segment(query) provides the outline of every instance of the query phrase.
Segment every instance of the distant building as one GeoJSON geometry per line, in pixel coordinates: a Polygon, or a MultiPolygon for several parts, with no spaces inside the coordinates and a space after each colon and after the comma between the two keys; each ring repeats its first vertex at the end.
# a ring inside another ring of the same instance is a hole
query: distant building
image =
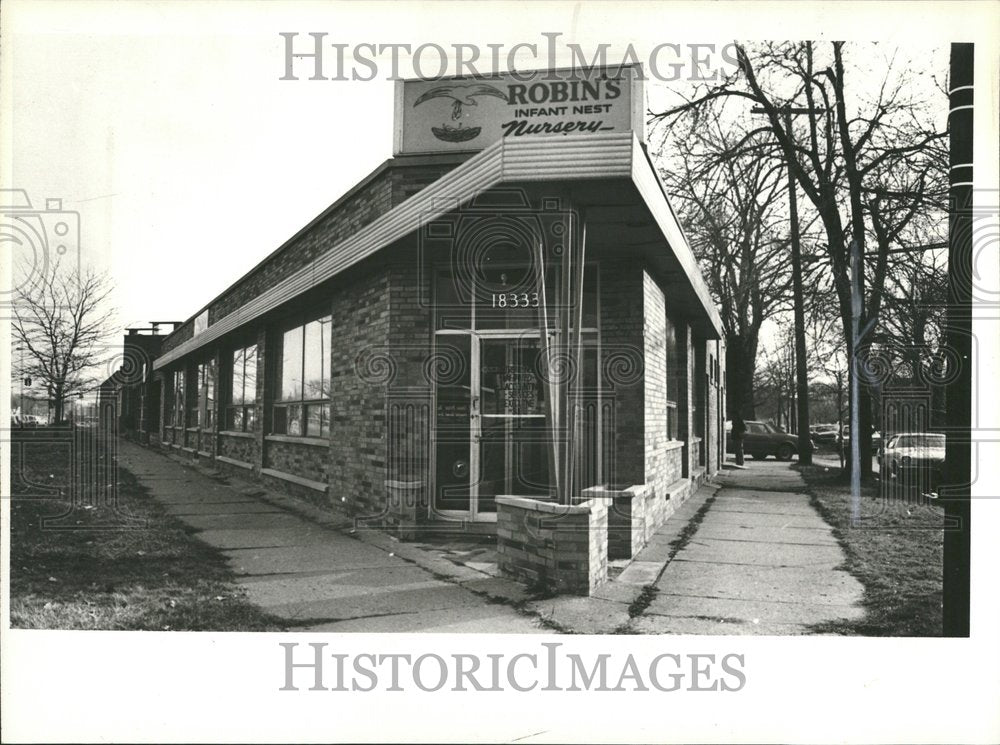
{"type": "Polygon", "coordinates": [[[123,341],[122,364],[98,387],[98,402],[102,410],[110,404],[114,404],[119,434],[146,444],[160,442],[160,404],[161,384],[159,379],[154,377],[153,362],[159,355],[166,337],[163,326],[169,326],[171,331],[179,322],[151,322],[148,327],[127,328],[123,341]]]}

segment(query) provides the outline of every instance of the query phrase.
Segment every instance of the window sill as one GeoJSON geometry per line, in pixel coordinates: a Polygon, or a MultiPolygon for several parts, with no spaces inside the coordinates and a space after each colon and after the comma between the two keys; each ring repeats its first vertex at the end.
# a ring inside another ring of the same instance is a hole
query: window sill
{"type": "Polygon", "coordinates": [[[254,432],[249,432],[230,430],[224,430],[217,433],[222,436],[242,438],[252,439],[254,436],[254,432]]]}
{"type": "Polygon", "coordinates": [[[252,465],[249,463],[224,456],[217,456],[215,460],[247,470],[252,470],[252,465]]]}
{"type": "Polygon", "coordinates": [[[664,449],[666,451],[671,451],[683,448],[686,443],[682,440],[670,440],[665,444],[664,449]]]}
{"type": "Polygon", "coordinates": [[[330,447],[330,441],[324,438],[312,437],[294,436],[273,434],[264,436],[266,441],[270,441],[321,447],[330,447]]]}
{"type": "Polygon", "coordinates": [[[328,489],[326,484],[272,469],[262,468],[260,472],[263,476],[268,476],[309,488],[322,493],[326,493],[328,489]]]}

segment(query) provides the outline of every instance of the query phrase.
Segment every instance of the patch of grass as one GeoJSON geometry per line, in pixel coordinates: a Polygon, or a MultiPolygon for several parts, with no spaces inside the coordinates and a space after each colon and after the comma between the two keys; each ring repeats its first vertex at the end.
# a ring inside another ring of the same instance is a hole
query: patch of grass
{"type": "Polygon", "coordinates": [[[282,631],[282,622],[249,603],[220,552],[195,538],[187,528],[152,499],[133,475],[123,469],[117,469],[117,506],[79,507],[64,521],[66,529],[42,528],[42,520],[67,513],[72,505],[65,499],[69,477],[67,460],[43,446],[27,448],[16,479],[12,473],[10,607],[12,628],[70,629],[282,631]],[[39,498],[22,485],[44,483],[55,484],[56,498],[39,498]]]}
{"type": "Polygon", "coordinates": [[[628,607],[628,612],[630,619],[641,615],[648,607],[657,594],[657,588],[653,585],[647,585],[642,588],[641,592],[628,607]]]}
{"type": "Polygon", "coordinates": [[[798,469],[807,481],[813,504],[833,529],[847,556],[844,568],[863,584],[866,616],[858,621],[823,624],[811,629],[817,633],[834,633],[873,636],[942,636],[942,606],[944,510],[932,501],[915,493],[896,492],[891,498],[880,495],[879,482],[862,486],[860,527],[851,526],[851,489],[839,474],[833,475],[819,467],[802,466],[798,469]]]}

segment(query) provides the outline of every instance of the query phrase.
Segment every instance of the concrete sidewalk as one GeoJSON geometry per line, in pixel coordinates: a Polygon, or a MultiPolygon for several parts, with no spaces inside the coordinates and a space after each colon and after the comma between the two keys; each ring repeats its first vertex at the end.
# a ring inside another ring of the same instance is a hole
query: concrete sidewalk
{"type": "Polygon", "coordinates": [[[786,463],[752,461],[745,470],[727,470],[687,500],[624,570],[589,597],[530,598],[524,586],[487,570],[449,560],[448,552],[400,542],[377,530],[350,531],[350,521],[263,489],[260,485],[228,477],[122,440],[119,446],[119,463],[134,474],[169,511],[197,531],[197,537],[224,553],[251,601],[284,620],[291,631],[495,633],[634,633],[787,635],[808,633],[814,623],[861,618],[862,585],[840,567],[846,559],[830,528],[810,504],[801,477],[786,463]]]}
{"type": "Polygon", "coordinates": [[[286,621],[289,631],[551,633],[535,617],[490,600],[485,594],[474,592],[477,582],[487,587],[497,579],[463,567],[462,582],[444,581],[396,554],[392,541],[362,541],[333,524],[321,525],[264,500],[261,487],[207,474],[199,468],[125,441],[119,441],[119,464],[135,475],[169,512],[197,531],[197,538],[223,551],[251,602],[286,621]]]}
{"type": "Polygon", "coordinates": [[[863,585],[841,568],[846,558],[830,527],[811,505],[802,479],[789,463],[752,461],[745,470],[725,470],[718,478],[723,487],[707,504],[699,523],[656,581],[653,597],[641,614],[631,620],[626,630],[636,633],[796,635],[807,633],[815,623],[857,619],[865,614],[861,605],[863,585]]]}

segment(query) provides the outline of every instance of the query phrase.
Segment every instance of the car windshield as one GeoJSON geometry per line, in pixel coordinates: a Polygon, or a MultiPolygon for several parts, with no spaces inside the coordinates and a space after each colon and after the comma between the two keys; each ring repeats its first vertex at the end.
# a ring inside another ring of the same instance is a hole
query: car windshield
{"type": "Polygon", "coordinates": [[[898,448],[941,448],[945,447],[946,439],[944,435],[936,434],[913,434],[909,435],[901,435],[897,438],[894,446],[898,448]]]}

